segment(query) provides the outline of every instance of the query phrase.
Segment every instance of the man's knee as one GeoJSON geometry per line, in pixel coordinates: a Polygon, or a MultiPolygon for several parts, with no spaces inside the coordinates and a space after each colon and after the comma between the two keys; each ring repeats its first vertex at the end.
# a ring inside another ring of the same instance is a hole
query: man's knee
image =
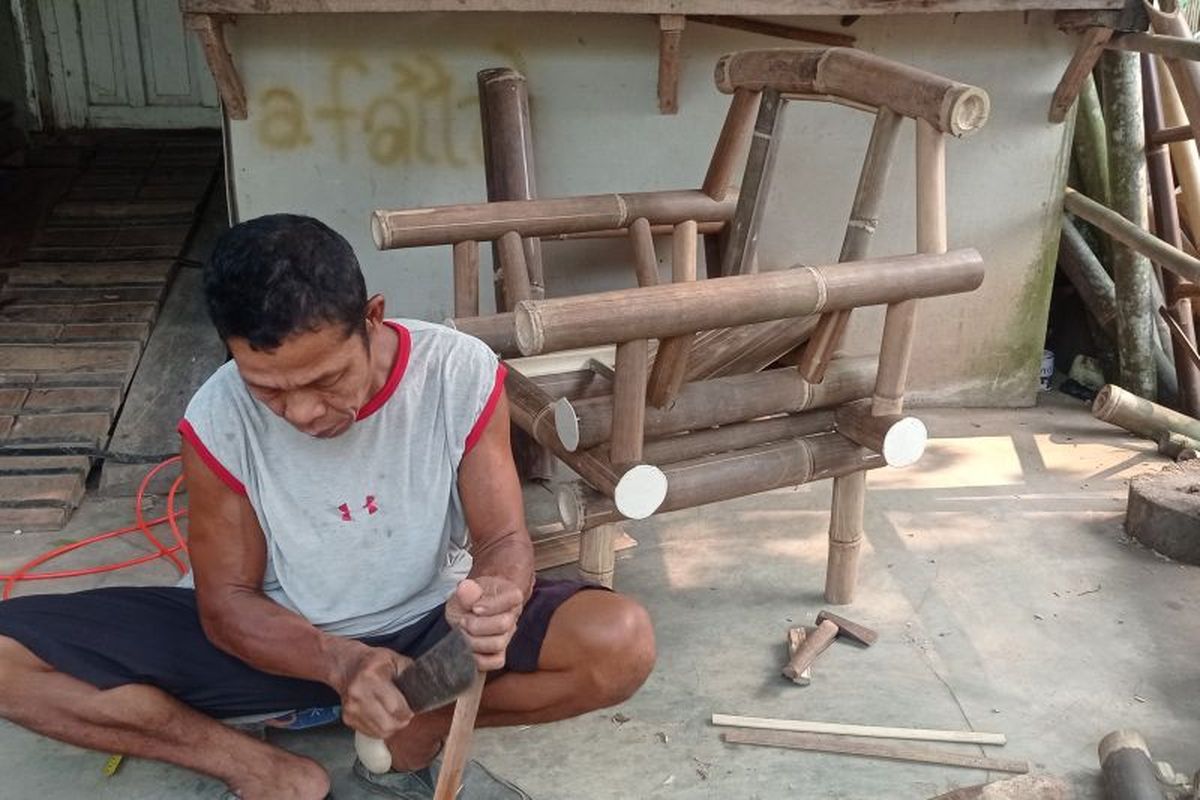
{"type": "Polygon", "coordinates": [[[646,680],[653,668],[656,658],[654,631],[648,612],[636,602],[620,595],[608,595],[602,610],[580,634],[583,641],[582,656],[591,679],[598,706],[608,706],[620,703],[632,696],[646,680]]]}
{"type": "Polygon", "coordinates": [[[18,684],[24,676],[45,667],[44,663],[17,641],[0,635],[0,714],[3,713],[5,698],[13,698],[17,696],[18,684]]]}

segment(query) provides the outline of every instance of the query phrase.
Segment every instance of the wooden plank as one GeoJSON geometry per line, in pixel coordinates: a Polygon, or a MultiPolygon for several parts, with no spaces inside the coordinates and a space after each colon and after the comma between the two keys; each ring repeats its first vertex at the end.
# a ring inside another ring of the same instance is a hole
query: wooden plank
{"type": "Polygon", "coordinates": [[[84,493],[84,478],[80,473],[66,473],[36,474],[0,474],[0,506],[31,506],[38,505],[54,507],[74,508],[82,498],[84,493]]]}
{"type": "Polygon", "coordinates": [[[244,86],[231,56],[225,34],[225,24],[231,20],[215,15],[194,16],[185,14],[185,25],[197,33],[209,68],[214,77],[225,110],[230,119],[241,120],[247,119],[247,104],[244,86]]]}
{"type": "Polygon", "coordinates": [[[45,414],[23,414],[17,417],[10,432],[4,441],[4,445],[35,444],[84,444],[99,448],[107,437],[112,419],[110,414],[102,412],[85,412],[79,413],[45,414]]]}
{"type": "Polygon", "coordinates": [[[107,372],[133,369],[137,364],[141,348],[133,343],[113,343],[109,344],[69,345],[0,345],[0,371],[64,372],[107,372]]]}
{"type": "Polygon", "coordinates": [[[708,15],[701,14],[689,17],[691,21],[791,40],[840,47],[853,47],[857,38],[849,35],[787,25],[747,17],[708,15]]]}
{"type": "Polygon", "coordinates": [[[114,416],[121,404],[122,394],[120,387],[110,386],[89,386],[87,387],[69,387],[35,388],[30,391],[22,409],[23,412],[54,413],[98,411],[114,416]]]}
{"type": "Polygon", "coordinates": [[[158,310],[158,304],[151,302],[98,302],[88,304],[72,305],[68,304],[54,305],[31,304],[11,305],[0,305],[0,322],[67,322],[90,323],[115,322],[152,322],[158,310]]]}
{"type": "Polygon", "coordinates": [[[58,340],[66,326],[59,323],[11,322],[0,322],[0,343],[52,343],[58,340]]]}
{"type": "Polygon", "coordinates": [[[657,94],[660,114],[672,115],[678,113],[678,88],[680,73],[680,50],[682,33],[685,25],[685,16],[678,14],[663,14],[658,17],[660,29],[657,94]]]}
{"type": "Polygon", "coordinates": [[[1075,52],[1064,73],[1054,93],[1048,115],[1049,122],[1060,123],[1064,121],[1067,113],[1075,101],[1084,81],[1091,72],[1113,34],[1113,29],[1105,27],[1093,27],[1085,30],[1075,52]]]}
{"type": "Polygon", "coordinates": [[[822,734],[846,735],[870,738],[897,739],[936,742],[1004,745],[1008,742],[1004,734],[983,732],[893,727],[803,720],[779,719],[719,714],[712,714],[712,724],[716,726],[822,734]]]}
{"type": "Polygon", "coordinates": [[[69,262],[35,263],[25,262],[9,272],[8,286],[109,286],[125,284],[157,284],[166,282],[175,263],[169,260],[153,261],[69,262]]]}
{"type": "Polygon", "coordinates": [[[31,305],[75,305],[109,303],[148,302],[156,304],[161,299],[165,287],[160,284],[136,286],[62,287],[17,286],[5,287],[0,293],[0,303],[7,303],[0,307],[0,315],[6,315],[12,307],[31,305]]]}
{"type": "Polygon", "coordinates": [[[91,465],[91,460],[85,456],[17,456],[5,455],[0,458],[0,473],[7,474],[44,474],[73,472],[86,474],[91,465]]]}
{"type": "Polygon", "coordinates": [[[951,766],[990,771],[1020,773],[1028,773],[1028,764],[1024,762],[909,745],[843,736],[776,731],[738,731],[725,732],[722,737],[726,742],[839,754],[951,766]]]}
{"type": "Polygon", "coordinates": [[[29,391],[27,388],[4,388],[0,390],[0,413],[7,415],[12,415],[17,413],[24,403],[29,391]]]}
{"type": "MultiPolygon", "coordinates": [[[[634,14],[735,14],[741,16],[770,15],[874,15],[904,13],[957,13],[1036,10],[1121,9],[1123,0],[737,0],[542,0],[405,0],[404,12],[481,11],[634,14]]],[[[263,14],[323,13],[359,13],[398,12],[396,0],[340,0],[336,4],[325,0],[181,0],[184,13],[263,14]]]]}
{"type": "Polygon", "coordinates": [[[25,508],[0,506],[0,530],[43,531],[59,530],[64,526],[70,514],[70,509],[55,507],[33,507],[25,508]]]}

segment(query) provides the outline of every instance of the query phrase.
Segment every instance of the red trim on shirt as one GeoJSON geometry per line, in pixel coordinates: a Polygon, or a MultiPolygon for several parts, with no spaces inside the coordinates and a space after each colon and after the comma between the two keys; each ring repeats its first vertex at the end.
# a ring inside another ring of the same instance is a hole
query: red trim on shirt
{"type": "Polygon", "coordinates": [[[504,388],[504,384],[507,368],[504,364],[500,363],[497,368],[495,382],[490,394],[484,407],[468,435],[465,442],[464,456],[472,450],[482,436],[484,431],[498,404],[504,388]]]}
{"type": "Polygon", "coordinates": [[[384,324],[396,331],[399,341],[397,353],[390,372],[385,383],[377,393],[361,408],[356,417],[356,421],[360,421],[374,413],[382,407],[392,395],[399,384],[406,370],[411,351],[411,335],[408,329],[399,324],[385,319],[384,324]]]}
{"type": "Polygon", "coordinates": [[[178,428],[179,433],[193,448],[208,467],[225,485],[238,494],[246,496],[247,494],[244,484],[235,477],[211,452],[202,441],[189,421],[185,419],[180,421],[178,428]]]}

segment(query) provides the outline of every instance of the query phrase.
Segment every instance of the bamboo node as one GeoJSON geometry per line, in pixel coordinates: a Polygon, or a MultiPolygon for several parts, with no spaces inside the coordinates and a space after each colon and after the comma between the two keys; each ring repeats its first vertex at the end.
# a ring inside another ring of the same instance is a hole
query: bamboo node
{"type": "Polygon", "coordinates": [[[626,227],[630,222],[627,202],[623,196],[619,193],[614,193],[613,197],[617,206],[618,212],[619,224],[615,227],[626,227]]]}
{"type": "Polygon", "coordinates": [[[851,540],[845,540],[829,539],[829,546],[831,550],[837,550],[850,551],[859,549],[864,536],[860,534],[851,540]]]}
{"type": "Polygon", "coordinates": [[[817,293],[817,298],[812,313],[814,314],[821,313],[825,308],[828,298],[828,291],[827,282],[822,273],[818,268],[807,266],[802,268],[810,272],[813,277],[815,286],[817,293]]]}
{"type": "Polygon", "coordinates": [[[521,301],[517,307],[515,315],[515,323],[517,343],[519,349],[523,355],[537,355],[541,353],[545,345],[543,324],[540,311],[536,304],[529,301],[521,301]]]}
{"type": "Polygon", "coordinates": [[[878,218],[853,218],[848,221],[847,227],[861,230],[869,234],[875,234],[878,223],[878,218]]]}

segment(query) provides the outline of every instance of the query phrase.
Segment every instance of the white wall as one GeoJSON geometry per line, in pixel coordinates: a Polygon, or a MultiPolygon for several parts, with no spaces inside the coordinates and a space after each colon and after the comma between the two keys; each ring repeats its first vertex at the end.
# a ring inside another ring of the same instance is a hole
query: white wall
{"type": "MultiPolygon", "coordinates": [[[[370,210],[484,200],[475,72],[509,64],[529,76],[539,192],[543,196],[698,187],[729,100],[714,89],[711,70],[719,54],[735,49],[782,46],[779,40],[691,23],[685,32],[679,115],[660,116],[656,105],[657,26],[652,18],[585,15],[469,15],[445,14],[242,17],[231,32],[234,54],[248,90],[249,120],[229,123],[235,196],[239,219],[286,210],[318,216],[346,235],[357,249],[372,290],[384,291],[395,314],[441,320],[451,308],[449,247],[378,253],[370,240],[370,210]]],[[[1047,13],[864,17],[845,30],[832,18],[806,18],[797,24],[849,31],[862,48],[983,87],[992,95],[992,120],[980,134],[948,145],[950,246],[976,246],[987,262],[987,280],[976,294],[923,303],[912,375],[913,396],[918,402],[985,405],[1026,404],[1034,397],[1046,315],[1069,128],[1045,122],[1049,99],[1074,43],[1054,28],[1047,13]]],[[[864,113],[825,104],[791,103],[760,242],[763,268],[835,259],[872,118],[864,113]]],[[[551,244],[545,248],[548,286],[551,296],[633,284],[626,244],[551,244]]],[[[905,126],[873,254],[914,250],[911,126],[905,126]]],[[[875,350],[882,313],[859,314],[847,346],[854,352],[875,350]]]]}

